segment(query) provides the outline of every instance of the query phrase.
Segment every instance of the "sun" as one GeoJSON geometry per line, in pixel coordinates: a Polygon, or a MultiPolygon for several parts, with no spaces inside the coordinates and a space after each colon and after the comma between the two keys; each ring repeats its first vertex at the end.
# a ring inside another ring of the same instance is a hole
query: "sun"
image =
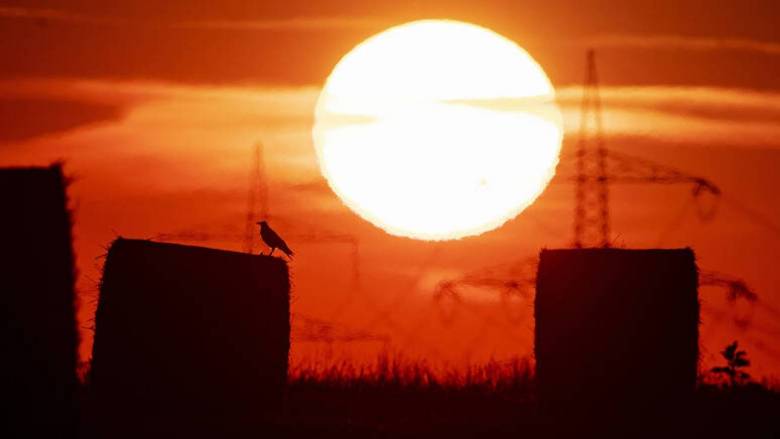
{"type": "Polygon", "coordinates": [[[390,234],[426,240],[444,240],[476,235],[496,228],[526,209],[544,189],[555,172],[562,140],[562,118],[555,102],[554,88],[539,64],[521,47],[493,31],[472,24],[448,20],[421,20],[393,27],[365,40],[342,58],[328,78],[317,102],[313,138],[320,167],[331,188],[350,209],[390,234]]]}

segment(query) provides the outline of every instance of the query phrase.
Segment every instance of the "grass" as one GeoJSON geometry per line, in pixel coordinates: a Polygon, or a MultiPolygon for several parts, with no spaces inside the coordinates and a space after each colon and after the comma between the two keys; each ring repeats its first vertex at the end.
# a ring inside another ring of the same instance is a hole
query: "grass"
{"type": "Polygon", "coordinates": [[[315,362],[305,362],[291,366],[289,384],[291,388],[317,386],[328,389],[345,390],[356,387],[369,388],[390,388],[398,390],[419,392],[430,391],[474,391],[496,393],[530,394],[531,386],[533,382],[533,367],[529,359],[523,358],[515,358],[505,361],[492,360],[485,363],[460,369],[441,367],[433,367],[424,361],[409,361],[400,356],[382,354],[372,363],[357,366],[347,361],[343,361],[327,365],[315,362]]]}
{"type": "MultiPolygon", "coordinates": [[[[329,365],[307,363],[294,365],[290,374],[286,404],[273,422],[280,433],[291,436],[341,437],[482,437],[559,437],[596,435],[592,425],[582,425],[587,418],[565,415],[563,419],[550,416],[537,405],[532,361],[520,357],[509,361],[493,361],[459,370],[432,367],[424,361],[411,361],[383,354],[373,364],[358,366],[345,362],[329,365]]],[[[773,437],[779,433],[776,418],[780,410],[780,392],[766,383],[753,383],[737,386],[717,381],[717,375],[704,374],[691,404],[681,412],[643,414],[622,425],[620,419],[607,426],[631,437],[674,433],[675,437],[773,437]]],[[[583,406],[582,414],[592,412],[583,406]]]]}
{"type": "MultiPolygon", "coordinates": [[[[444,367],[434,367],[424,361],[412,361],[399,356],[383,355],[370,364],[356,365],[346,361],[330,364],[313,361],[291,365],[284,405],[266,417],[257,416],[263,426],[248,432],[224,432],[218,437],[260,437],[257,432],[265,433],[262,437],[373,438],[441,437],[454,438],[488,437],[492,439],[507,437],[581,437],[604,436],[568,419],[553,418],[539,408],[535,398],[533,364],[528,358],[517,358],[507,361],[493,361],[455,370],[444,367]]],[[[682,413],[658,413],[640,418],[636,423],[620,425],[620,420],[615,420],[618,433],[625,437],[726,437],[757,438],[780,437],[777,416],[780,411],[780,392],[776,384],[754,383],[733,386],[712,374],[706,374],[700,381],[694,400],[682,413]]],[[[217,436],[197,433],[190,438],[217,436]]],[[[191,426],[183,426],[181,430],[192,432],[191,426]]],[[[89,425],[84,425],[82,431],[90,431],[89,425]]]]}
{"type": "Polygon", "coordinates": [[[431,436],[470,437],[488,429],[494,437],[515,432],[524,423],[527,427],[534,418],[532,396],[533,377],[532,366],[527,359],[515,359],[508,361],[493,361],[457,370],[433,367],[423,361],[409,361],[402,358],[382,355],[373,364],[358,366],[343,362],[327,366],[314,363],[296,365],[291,370],[286,404],[283,411],[277,419],[278,425],[286,434],[296,436],[308,435],[342,437],[389,437],[431,436]]]}

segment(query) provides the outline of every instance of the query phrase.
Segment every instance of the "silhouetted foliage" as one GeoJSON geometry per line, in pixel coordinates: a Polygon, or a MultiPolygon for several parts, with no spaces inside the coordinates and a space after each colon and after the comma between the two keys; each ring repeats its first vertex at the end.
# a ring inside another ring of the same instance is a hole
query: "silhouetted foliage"
{"type": "Polygon", "coordinates": [[[747,353],[743,350],[738,350],[738,342],[735,341],[730,344],[721,352],[721,356],[726,360],[726,365],[714,367],[711,370],[713,373],[727,377],[729,382],[732,387],[739,385],[750,379],[750,375],[742,369],[750,366],[750,362],[747,358],[747,353]]]}

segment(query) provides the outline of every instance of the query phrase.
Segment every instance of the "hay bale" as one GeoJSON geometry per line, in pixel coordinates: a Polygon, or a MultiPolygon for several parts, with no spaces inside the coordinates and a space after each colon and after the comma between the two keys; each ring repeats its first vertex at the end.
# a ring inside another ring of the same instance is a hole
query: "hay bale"
{"type": "Polygon", "coordinates": [[[75,408],[78,380],[76,372],[78,339],[74,303],[74,260],[71,243],[71,222],[67,207],[66,184],[59,164],[46,168],[13,168],[0,170],[0,205],[4,206],[0,219],[2,250],[0,259],[0,346],[3,356],[0,366],[3,404],[7,417],[0,427],[0,437],[75,437],[75,408]]]}
{"type": "Polygon", "coordinates": [[[119,238],[110,247],[105,265],[96,317],[91,379],[102,437],[141,437],[196,434],[199,438],[206,433],[223,434],[230,429],[249,431],[262,414],[280,405],[287,375],[289,347],[289,282],[287,265],[282,259],[210,249],[119,238]]]}
{"type": "Polygon", "coordinates": [[[699,323],[698,278],[694,255],[691,249],[658,250],[589,249],[542,250],[538,269],[535,308],[535,350],[539,396],[546,405],[564,410],[607,411],[613,415],[617,412],[654,410],[690,397],[696,385],[698,361],[698,327],[699,323]]]}

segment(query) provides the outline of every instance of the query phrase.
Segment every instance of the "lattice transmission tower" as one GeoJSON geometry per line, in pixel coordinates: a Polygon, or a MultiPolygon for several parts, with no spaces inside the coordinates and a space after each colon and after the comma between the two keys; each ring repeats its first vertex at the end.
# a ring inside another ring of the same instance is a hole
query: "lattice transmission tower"
{"type": "Polygon", "coordinates": [[[610,223],[608,206],[609,200],[609,191],[606,166],[607,154],[604,144],[600,97],[594,51],[590,49],[587,53],[587,65],[581,109],[580,129],[576,153],[576,192],[574,234],[574,247],[610,247],[610,223]]]}
{"type": "MultiPolygon", "coordinates": [[[[594,51],[590,49],[587,53],[586,75],[581,108],[580,128],[575,157],[575,175],[572,179],[576,185],[576,191],[573,246],[577,248],[590,247],[611,247],[611,241],[609,185],[617,183],[644,183],[665,184],[685,183],[693,185],[692,194],[695,200],[706,194],[719,198],[721,190],[711,181],[701,177],[690,175],[677,169],[623,153],[607,149],[604,141],[601,100],[594,51]]],[[[699,214],[704,219],[709,219],[715,211],[700,210],[699,214]]]]}
{"type": "Polygon", "coordinates": [[[247,253],[253,253],[255,240],[258,233],[256,222],[260,219],[267,219],[269,215],[268,198],[268,184],[264,159],[264,148],[262,142],[257,142],[254,147],[251,167],[250,172],[244,235],[244,251],[247,253]]]}

